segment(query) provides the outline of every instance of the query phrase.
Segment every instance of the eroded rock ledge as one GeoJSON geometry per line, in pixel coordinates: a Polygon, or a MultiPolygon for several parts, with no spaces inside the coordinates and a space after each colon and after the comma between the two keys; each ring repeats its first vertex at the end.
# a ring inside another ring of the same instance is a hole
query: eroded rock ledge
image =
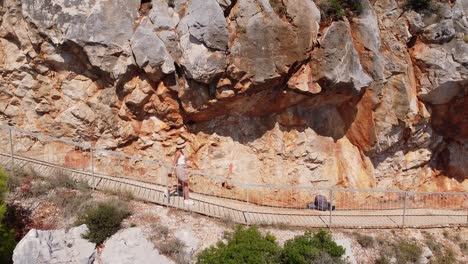
{"type": "MultiPolygon", "coordinates": [[[[368,188],[390,188],[434,190],[466,190],[468,174],[467,115],[468,37],[467,2],[459,0],[449,3],[434,1],[434,7],[441,12],[417,12],[405,9],[402,1],[389,0],[361,1],[363,9],[360,15],[337,21],[324,20],[316,3],[310,0],[231,0],[153,0],[151,6],[136,0],[122,1],[3,0],[0,11],[0,121],[34,131],[87,142],[102,148],[115,149],[131,154],[168,161],[176,145],[188,142],[186,149],[192,156],[193,168],[225,176],[230,162],[234,165],[233,178],[248,182],[368,188]]],[[[212,188],[195,184],[193,188],[212,188]]]]}

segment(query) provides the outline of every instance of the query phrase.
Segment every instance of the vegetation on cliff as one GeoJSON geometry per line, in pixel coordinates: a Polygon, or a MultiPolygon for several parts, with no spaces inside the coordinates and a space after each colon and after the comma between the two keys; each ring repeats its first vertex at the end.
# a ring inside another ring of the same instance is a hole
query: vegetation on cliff
{"type": "Polygon", "coordinates": [[[0,169],[0,263],[11,263],[12,255],[16,244],[15,237],[15,233],[13,228],[11,228],[9,224],[5,222],[7,210],[6,197],[8,192],[8,188],[7,183],[8,178],[4,171],[0,169]]]}
{"type": "Polygon", "coordinates": [[[198,255],[198,264],[241,263],[250,263],[254,264],[267,263],[289,264],[326,263],[342,263],[341,257],[345,254],[345,249],[334,242],[329,232],[322,229],[314,234],[309,231],[302,235],[297,236],[285,242],[283,249],[276,242],[276,237],[269,233],[264,235],[255,227],[245,228],[239,225],[233,233],[227,235],[227,242],[220,241],[216,245],[204,250],[198,255]]]}

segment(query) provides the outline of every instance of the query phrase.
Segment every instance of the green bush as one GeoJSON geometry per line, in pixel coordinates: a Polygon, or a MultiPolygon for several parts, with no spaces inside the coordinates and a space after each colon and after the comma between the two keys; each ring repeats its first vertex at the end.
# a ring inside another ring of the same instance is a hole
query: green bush
{"type": "Polygon", "coordinates": [[[239,225],[232,234],[228,234],[226,243],[220,241],[216,245],[202,251],[198,257],[198,263],[203,264],[218,264],[216,263],[231,264],[245,263],[254,264],[270,264],[279,263],[280,259],[281,250],[274,236],[270,234],[262,235],[256,227],[245,228],[239,225]]]}
{"type": "Polygon", "coordinates": [[[121,227],[121,223],[124,219],[130,215],[130,213],[126,205],[124,204],[113,202],[104,202],[91,207],[87,208],[84,213],[79,219],[77,224],[87,224],[89,231],[82,237],[94,243],[100,244],[106,240],[109,237],[116,233],[121,227]]]}
{"type": "Polygon", "coordinates": [[[422,253],[422,248],[415,242],[404,240],[399,242],[396,246],[395,251],[396,255],[397,263],[416,263],[422,253]]]}
{"type": "Polygon", "coordinates": [[[0,169],[0,204],[3,204],[6,198],[6,197],[8,190],[7,181],[8,183],[8,178],[7,176],[1,168],[0,169]]]}
{"type": "Polygon", "coordinates": [[[314,262],[320,259],[325,260],[323,259],[331,258],[336,262],[340,262],[341,256],[345,254],[345,249],[334,242],[330,233],[322,229],[314,234],[308,230],[304,235],[298,236],[285,242],[283,251],[281,257],[282,263],[293,264],[305,264],[314,262]]]}
{"type": "Polygon", "coordinates": [[[5,202],[8,190],[7,182],[8,178],[4,172],[0,167],[0,263],[4,263],[7,264],[12,263],[12,257],[13,251],[16,245],[15,237],[15,233],[13,229],[6,225],[4,221],[7,210],[6,202],[5,202]]]}
{"type": "Polygon", "coordinates": [[[158,244],[158,248],[161,252],[163,254],[170,257],[174,258],[179,255],[182,254],[184,249],[185,245],[182,241],[176,238],[172,238],[158,244]]]}
{"type": "Polygon", "coordinates": [[[12,259],[13,251],[16,245],[16,242],[14,236],[15,234],[13,229],[11,229],[7,228],[4,224],[0,224],[0,263],[6,263],[4,264],[12,263],[12,259]]]}
{"type": "Polygon", "coordinates": [[[329,20],[341,20],[345,16],[359,16],[362,12],[363,8],[360,0],[317,0],[316,3],[321,13],[322,20],[326,21],[329,20]]]}
{"type": "Polygon", "coordinates": [[[371,236],[363,234],[361,234],[357,232],[353,232],[353,234],[358,243],[364,248],[369,248],[373,246],[374,244],[374,238],[371,236]]]}

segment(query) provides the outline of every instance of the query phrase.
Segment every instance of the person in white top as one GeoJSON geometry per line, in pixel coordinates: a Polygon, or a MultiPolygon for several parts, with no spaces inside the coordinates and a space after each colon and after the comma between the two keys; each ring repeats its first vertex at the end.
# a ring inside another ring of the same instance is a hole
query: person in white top
{"type": "Polygon", "coordinates": [[[182,187],[183,191],[184,203],[187,204],[193,204],[193,201],[189,200],[189,187],[188,185],[189,175],[186,169],[186,159],[184,154],[181,148],[178,148],[175,153],[173,164],[174,169],[173,174],[175,169],[175,173],[178,180],[178,184],[182,187]]]}

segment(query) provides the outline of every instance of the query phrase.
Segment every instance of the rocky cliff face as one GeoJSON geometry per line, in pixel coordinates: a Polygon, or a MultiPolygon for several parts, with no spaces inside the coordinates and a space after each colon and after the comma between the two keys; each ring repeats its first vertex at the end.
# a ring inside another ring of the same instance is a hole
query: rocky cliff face
{"type": "Polygon", "coordinates": [[[405,2],[393,0],[360,0],[362,12],[334,21],[323,16],[320,3],[309,0],[154,0],[150,1],[130,0],[0,0],[0,119],[7,123],[42,133],[87,142],[97,146],[155,159],[169,161],[176,146],[185,143],[193,168],[226,177],[229,163],[233,163],[233,178],[248,182],[296,185],[433,190],[466,190],[468,185],[468,0],[432,1],[431,10],[414,11],[405,7],[405,2]]]}

